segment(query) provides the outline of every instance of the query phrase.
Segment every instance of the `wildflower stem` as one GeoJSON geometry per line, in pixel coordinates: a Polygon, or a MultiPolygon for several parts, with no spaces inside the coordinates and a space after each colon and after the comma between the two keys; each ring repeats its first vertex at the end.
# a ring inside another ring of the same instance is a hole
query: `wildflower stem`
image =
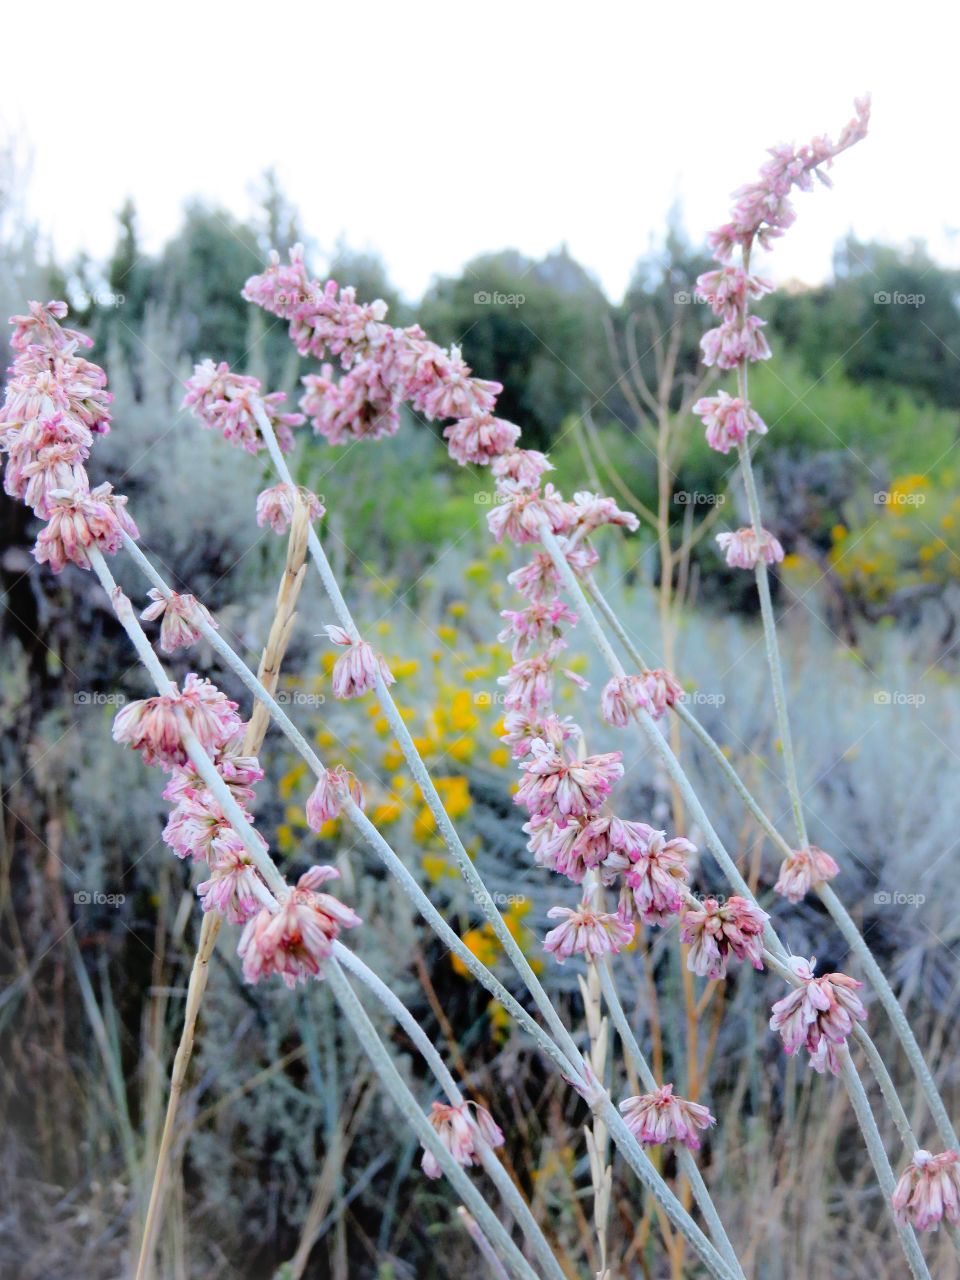
{"type": "Polygon", "coordinates": [[[443,1144],[400,1075],[391,1057],[336,960],[331,958],[326,965],[327,978],[340,1009],[356,1034],[361,1045],[388,1094],[403,1116],[412,1126],[422,1144],[433,1156],[488,1238],[515,1275],[523,1280],[539,1280],[533,1270],[474,1184],[443,1144]]]}
{"type": "MultiPolygon", "coordinates": [[[[888,1204],[895,1188],[894,1174],[887,1158],[881,1137],[866,1094],[846,1044],[836,1046],[844,1081],[881,1189],[888,1204]]],[[[901,1224],[894,1219],[897,1232],[914,1280],[930,1280],[930,1275],[913,1230],[908,1224],[901,1224]]]]}
{"type": "MultiPolygon", "coordinates": [[[[678,1165],[689,1183],[714,1242],[728,1263],[743,1280],[743,1271],[692,1153],[682,1145],[677,1148],[678,1165]]],[[[646,1090],[651,1093],[657,1089],[658,1083],[637,1041],[619,997],[608,965],[598,965],[603,995],[626,1052],[646,1090]]]]}
{"type": "Polygon", "coordinates": [[[481,1255],[487,1263],[496,1280],[509,1280],[508,1274],[479,1226],[464,1206],[458,1206],[457,1213],[465,1229],[473,1241],[481,1255]]]}
{"type": "MultiPolygon", "coordinates": [[[[372,992],[394,1019],[408,1034],[446,1094],[451,1105],[458,1107],[464,1104],[464,1097],[431,1040],[412,1013],[387,985],[357,956],[339,941],[335,941],[333,954],[342,967],[348,970],[372,992]]],[[[490,1145],[478,1138],[478,1147],[482,1164],[518,1225],[528,1239],[546,1273],[554,1280],[566,1280],[564,1273],[525,1200],[490,1145]]]]}

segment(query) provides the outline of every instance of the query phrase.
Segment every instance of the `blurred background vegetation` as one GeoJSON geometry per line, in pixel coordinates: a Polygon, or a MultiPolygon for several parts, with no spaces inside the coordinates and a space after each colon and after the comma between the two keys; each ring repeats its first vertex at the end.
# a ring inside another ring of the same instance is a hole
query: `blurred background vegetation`
{"type": "MultiPolygon", "coordinates": [[[[810,791],[814,839],[844,862],[842,887],[944,1063],[944,1087],[954,1092],[957,921],[951,912],[960,807],[950,782],[960,750],[957,442],[960,425],[960,279],[916,246],[861,244],[838,245],[832,280],[814,288],[790,283],[762,304],[776,358],[753,374],[753,400],[771,429],[758,456],[768,521],[788,551],[778,583],[802,772],[810,791]],[[927,907],[896,912],[875,905],[877,889],[925,895],[927,907]]],[[[18,172],[0,158],[0,312],[20,312],[28,298],[67,296],[117,394],[114,431],[96,447],[94,473],[128,493],[146,545],[175,580],[207,601],[236,645],[254,663],[269,625],[283,548],[252,519],[261,464],[226,448],[179,411],[183,379],[195,359],[224,359],[294,396],[302,367],[279,324],[241,301],[240,288],[273,248],[305,240],[316,271],[390,302],[390,317],[460,346],[478,375],[502,381],[501,413],[522,426],[526,444],[551,449],[561,489],[595,487],[655,511],[662,496],[634,373],[656,386],[671,337],[677,354],[664,405],[668,415],[697,376],[698,339],[710,321],[693,288],[708,261],[675,218],[640,259],[625,298],[611,301],[562,246],[539,262],[510,249],[482,255],[414,301],[397,296],[382,261],[344,245],[322,254],[268,174],[255,222],[195,203],[161,253],[143,251],[133,203],[119,211],[116,248],[108,261],[57,262],[18,211],[18,172]]],[[[2,801],[0,919],[3,1157],[0,1167],[0,1271],[23,1280],[124,1275],[149,1182],[199,917],[189,875],[159,841],[165,809],[156,781],[108,736],[117,701],[146,691],[106,600],[78,570],[53,578],[33,563],[30,513],[0,498],[2,801]],[[123,896],[120,906],[84,903],[89,891],[123,896]]],[[[185,1105],[186,1123],[158,1275],[415,1278],[475,1273],[478,1265],[442,1187],[419,1177],[415,1145],[378,1098],[353,1046],[318,993],[242,987],[228,942],[218,955],[185,1105]]],[[[539,964],[546,908],[571,896],[530,864],[509,792],[515,777],[498,737],[498,609],[514,605],[503,577],[517,558],[488,544],[488,479],[452,465],[430,426],[408,417],[396,439],[339,452],[301,432],[298,477],[326,498],[324,542],[398,677],[398,696],[449,805],[523,944],[539,964]]],[[[850,1123],[836,1089],[782,1061],[764,1031],[771,985],[739,972],[720,988],[702,1065],[712,1108],[731,1117],[706,1151],[707,1174],[735,1239],[749,1242],[748,1275],[775,1278],[894,1277],[883,1208],[849,1153],[850,1123]]],[[[302,821],[308,780],[271,735],[257,821],[293,868],[331,860],[344,872],[344,894],[371,925],[351,938],[457,1060],[471,1061],[473,1095],[499,1098],[511,1166],[575,1275],[594,1265],[585,1174],[581,1105],[553,1082],[485,998],[432,942],[336,823],[315,840],[302,821]]],[[[675,421],[665,517],[672,537],[688,537],[676,662],[703,715],[775,815],[783,812],[775,732],[765,700],[751,589],[694,532],[706,520],[741,523],[728,460],[706,449],[697,421],[675,421]]],[[[342,760],[362,776],[374,814],[485,960],[498,962],[374,707],[327,701],[329,664],[313,638],[329,617],[307,589],[283,688],[332,765],[342,760]]],[[[668,1013],[682,982],[667,935],[652,934],[632,958],[635,1005],[671,1078],[684,1080],[688,1049],[668,1013]]],[[[602,577],[635,633],[657,648],[659,570],[653,529],[607,542],[602,577]]],[[[625,1276],[674,1277],[649,1210],[618,1180],[616,1219],[625,1276]]],[[[707,770],[697,777],[720,831],[742,854],[765,902],[777,868],[771,853],[707,770]]],[[[812,904],[777,908],[794,949],[839,967],[845,957],[812,904]]],[[[669,823],[669,792],[651,762],[640,758],[618,803],[629,816],[669,823]]],[[[571,708],[603,750],[619,744],[581,701],[571,708]]],[[[241,696],[204,650],[170,665],[179,676],[194,662],[241,696]]],[[[408,1076],[429,1099],[408,1044],[392,1035],[408,1076]]],[[[552,968],[547,977],[576,1010],[574,975],[552,968]]],[[[602,683],[591,656],[574,645],[571,663],[602,683]]],[[[138,599],[143,586],[119,563],[124,588],[138,599]]]]}

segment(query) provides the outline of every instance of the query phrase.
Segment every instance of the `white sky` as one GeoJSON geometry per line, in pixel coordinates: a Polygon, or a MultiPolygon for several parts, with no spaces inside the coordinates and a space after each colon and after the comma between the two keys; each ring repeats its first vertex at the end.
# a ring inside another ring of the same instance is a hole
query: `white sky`
{"type": "Polygon", "coordinates": [[[252,210],[251,190],[264,170],[273,165],[313,241],[330,250],[341,235],[352,248],[379,250],[400,290],[416,298],[435,274],[452,273],[476,253],[512,246],[536,257],[564,243],[615,298],[621,295],[637,258],[662,234],[669,206],[680,200],[687,229],[695,239],[725,218],[730,190],[753,177],[769,144],[837,132],[851,114],[853,95],[873,90],[872,136],[836,163],[834,191],[798,197],[801,218],[777,250],[771,273],[813,281],[829,274],[832,246],[850,228],[863,238],[924,239],[943,261],[960,262],[960,183],[957,179],[958,9],[948,2],[745,5],[594,0],[576,4],[489,0],[477,5],[368,0],[362,4],[169,0],[164,4],[11,4],[4,18],[6,53],[0,84],[0,131],[19,137],[33,156],[27,206],[63,256],[82,248],[101,258],[115,242],[115,214],[128,194],[136,200],[146,247],[156,250],[177,227],[184,200],[199,193],[243,216],[252,210]]]}

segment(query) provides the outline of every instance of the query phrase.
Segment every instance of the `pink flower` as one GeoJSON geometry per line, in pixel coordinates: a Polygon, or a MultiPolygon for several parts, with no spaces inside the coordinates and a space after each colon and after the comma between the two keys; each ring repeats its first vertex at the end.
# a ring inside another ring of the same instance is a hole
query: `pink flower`
{"type": "Polygon", "coordinates": [[[791,967],[801,983],[773,1006],[770,1027],[781,1035],[786,1053],[793,1055],[803,1046],[809,1051],[811,1064],[818,1073],[839,1074],[840,1066],[835,1046],[844,1044],[856,1022],[866,1019],[866,1011],[856,992],[862,984],[842,973],[829,973],[815,979],[812,967],[814,963],[795,958],[791,962],[791,967]]]}
{"type": "Polygon", "coordinates": [[[664,715],[667,708],[671,708],[684,699],[684,689],[670,672],[662,668],[646,670],[643,674],[644,686],[649,702],[648,710],[654,719],[658,719],[664,715]]]}
{"type": "Polygon", "coordinates": [[[491,470],[497,481],[511,481],[523,488],[536,489],[544,472],[555,469],[546,456],[537,450],[512,449],[491,460],[491,470]]]}
{"type": "Polygon", "coordinates": [[[529,755],[534,741],[540,737],[560,747],[563,743],[580,734],[580,730],[570,717],[561,718],[552,714],[542,718],[517,710],[511,710],[506,713],[503,721],[504,731],[499,739],[511,748],[511,753],[515,759],[522,759],[529,755]]]}
{"type": "Polygon", "coordinates": [[[699,976],[716,980],[725,977],[730,956],[749,961],[757,971],[762,969],[763,933],[768,915],[742,897],[735,895],[721,903],[714,897],[705,898],[700,909],[689,909],[684,913],[681,925],[681,940],[691,946],[687,960],[688,969],[699,976]]]}
{"type": "Polygon", "coordinates": [[[306,804],[306,815],[308,826],[318,834],[325,822],[338,818],[347,795],[361,810],[364,806],[364,798],[361,786],[357,778],[342,765],[338,765],[332,770],[327,770],[318,779],[315,787],[306,804]]]}
{"type": "Polygon", "coordinates": [[[204,912],[214,910],[235,924],[245,923],[257,913],[260,903],[260,878],[242,843],[232,830],[227,830],[214,841],[210,858],[212,877],[196,886],[204,912]]]}
{"type": "Polygon", "coordinates": [[[721,369],[733,369],[745,362],[756,362],[769,359],[772,354],[762,330],[767,323],[756,316],[748,315],[734,320],[724,320],[720,326],[705,333],[700,341],[703,363],[709,367],[715,365],[721,369]]]}
{"type": "Polygon", "coordinates": [[[951,1150],[936,1155],[919,1148],[897,1183],[891,1199],[896,1219],[902,1225],[909,1224],[918,1230],[936,1228],[942,1219],[953,1225],[960,1223],[960,1172],[957,1153],[951,1150]]]}
{"type": "Polygon", "coordinates": [[[645,823],[625,820],[610,814],[599,814],[591,817],[583,823],[575,842],[573,852],[589,868],[601,867],[612,876],[631,867],[636,859],[647,852],[651,841],[657,833],[645,823]]]}
{"type": "Polygon", "coordinates": [[[38,536],[32,553],[39,564],[48,563],[53,573],[59,573],[71,562],[84,569],[90,569],[89,550],[94,547],[106,554],[115,554],[122,545],[121,527],[112,505],[95,491],[78,490],[71,493],[56,491],[50,496],[48,523],[38,536]]]}
{"type": "Polygon", "coordinates": [[[582,816],[597,809],[612,789],[612,785],[623,775],[622,755],[618,752],[587,756],[581,761],[569,759],[552,744],[539,740],[532,745],[531,759],[521,763],[520,767],[525,773],[515,796],[515,802],[524,805],[533,814],[549,814],[555,811],[561,815],[582,816]]]}
{"type": "Polygon", "coordinates": [[[378,676],[388,686],[396,681],[384,659],[376,653],[369,643],[358,638],[354,639],[343,627],[329,624],[324,628],[331,642],[347,650],[337,660],[332,671],[332,687],[335,698],[346,699],[359,696],[376,687],[378,676]]]}
{"type": "Polygon", "coordinates": [[[180,698],[194,732],[207,752],[213,754],[219,750],[242,730],[243,724],[237,713],[237,704],[229,699],[210,681],[190,672],[184,681],[180,698]]]}
{"type": "Polygon", "coordinates": [[[181,725],[176,712],[180,704],[179,694],[158,696],[131,702],[124,706],[115,718],[112,730],[114,741],[142,752],[146,765],[156,764],[168,771],[185,764],[188,758],[181,741],[181,725]]]}
{"type": "Polygon", "coordinates": [[[508,621],[508,626],[498,634],[498,641],[502,643],[512,641],[512,655],[515,660],[523,658],[530,648],[542,644],[549,645],[562,636],[562,623],[577,624],[577,615],[558,597],[548,603],[534,603],[519,611],[503,610],[500,616],[508,621]]]}
{"type": "Polygon", "coordinates": [[[624,527],[633,532],[639,527],[639,520],[633,513],[621,511],[613,499],[588,492],[582,491],[574,493],[568,528],[571,532],[575,530],[578,536],[586,536],[604,525],[614,525],[624,527]]]}
{"type": "Polygon", "coordinates": [[[448,441],[450,456],[461,465],[486,465],[512,449],[520,435],[520,429],[513,424],[489,413],[462,419],[444,429],[443,435],[448,441]]]}
{"type": "MultiPolygon", "coordinates": [[[[285,534],[290,527],[293,517],[295,499],[293,486],[282,482],[264,490],[258,496],[256,506],[256,523],[261,527],[269,526],[276,534],[285,534]]],[[[317,496],[304,487],[298,487],[297,492],[307,508],[308,518],[312,522],[321,518],[325,513],[325,508],[317,496]]]]}
{"type": "Polygon", "coordinates": [[[506,537],[518,545],[540,540],[543,521],[555,533],[567,531],[571,517],[571,510],[551,483],[547,482],[542,491],[526,491],[514,481],[500,481],[497,504],[487,517],[488,526],[496,541],[501,542],[506,537]]]}
{"type": "Polygon", "coordinates": [[[83,463],[89,451],[74,441],[59,441],[40,447],[34,455],[25,451],[18,456],[29,459],[18,469],[9,464],[5,477],[5,490],[13,496],[20,497],[42,520],[50,517],[56,504],[56,492],[85,491],[89,489],[89,481],[83,463]],[[22,492],[11,492],[11,486],[22,492]]]}
{"type": "Polygon", "coordinates": [[[613,955],[633,940],[635,926],[617,913],[606,913],[593,910],[589,894],[575,910],[558,906],[550,909],[547,914],[551,918],[564,921],[545,935],[543,946],[547,951],[553,953],[559,964],[575,954],[583,954],[594,960],[606,955],[613,955]]]}
{"type": "Polygon", "coordinates": [[[636,711],[641,708],[649,710],[651,705],[647,692],[644,678],[639,675],[624,675],[611,678],[604,687],[601,696],[601,713],[604,720],[615,727],[623,728],[633,719],[636,711]]]}
{"type": "Polygon", "coordinates": [[[629,1129],[640,1142],[647,1145],[658,1145],[673,1141],[678,1141],[693,1151],[700,1147],[699,1133],[715,1124],[715,1119],[705,1106],[673,1095],[673,1085],[665,1084],[650,1094],[628,1097],[619,1104],[619,1108],[629,1129]]]}
{"type": "MultiPolygon", "coordinates": [[[[457,1106],[433,1101],[429,1120],[443,1145],[459,1164],[466,1167],[480,1163],[478,1144],[485,1143],[491,1147],[501,1147],[504,1141],[503,1134],[486,1108],[469,1102],[457,1106]]],[[[440,1165],[430,1151],[424,1150],[421,1162],[421,1169],[427,1177],[438,1178],[441,1174],[440,1165]]]]}
{"type": "Polygon", "coordinates": [[[766,530],[761,530],[759,541],[752,527],[743,527],[734,532],[724,532],[717,535],[716,540],[721,550],[725,552],[726,563],[731,567],[754,570],[761,559],[768,565],[782,562],[784,558],[783,547],[773,534],[766,530]]]}
{"type": "Polygon", "coordinates": [[[499,677],[497,682],[505,687],[504,706],[509,713],[518,712],[532,718],[549,707],[552,701],[555,657],[562,643],[550,646],[547,652],[515,662],[506,677],[499,677]]]}
{"type": "Polygon", "coordinates": [[[384,382],[382,365],[373,358],[360,361],[338,380],[333,380],[333,367],[328,364],[323,365],[319,375],[307,375],[301,380],[307,389],[299,403],[310,419],[314,431],[335,447],[360,438],[375,440],[394,435],[399,428],[400,399],[395,388],[384,382]]]}
{"type": "Polygon", "coordinates": [[[169,654],[180,648],[188,647],[196,642],[202,634],[199,624],[201,620],[217,630],[217,624],[205,606],[192,595],[173,593],[166,597],[157,587],[147,593],[152,602],[140,615],[143,620],[152,621],[162,617],[160,648],[169,654]]]}
{"type": "Polygon", "coordinates": [[[339,872],[328,866],[314,866],[299,879],[296,889],[290,892],[275,913],[265,906],[247,922],[238,947],[245,980],[252,984],[274,974],[281,976],[288,987],[292,988],[309,977],[322,979],[323,963],[331,954],[334,942],[342,930],[358,926],[362,921],[352,910],[330,895],[316,890],[326,880],[339,877],[339,872]]]}
{"type": "Polygon", "coordinates": [[[775,891],[795,903],[801,901],[815,884],[831,880],[838,874],[839,868],[836,862],[829,854],[815,846],[811,845],[794,851],[782,862],[778,879],[774,887],[775,891]]]}
{"type": "Polygon", "coordinates": [[[692,411],[704,421],[708,446],[722,454],[727,454],[730,449],[743,442],[751,431],[759,435],[767,434],[768,427],[748,402],[740,398],[732,397],[721,389],[716,396],[699,398],[693,405],[692,411]]]}
{"type": "MultiPolygon", "coordinates": [[[[545,552],[538,552],[530,563],[510,573],[507,580],[519,593],[532,602],[542,602],[556,595],[562,584],[560,577],[549,555],[545,552]]],[[[599,558],[595,550],[585,542],[570,546],[567,539],[561,537],[559,541],[569,565],[578,577],[582,577],[595,566],[599,558]]]]}
{"type": "Polygon", "coordinates": [[[621,897],[621,910],[629,917],[635,916],[648,925],[668,923],[669,917],[681,911],[684,900],[681,890],[689,878],[687,858],[696,852],[696,846],[684,838],[676,837],[668,841],[664,831],[653,831],[645,844],[641,839],[623,851],[631,863],[624,873],[624,884],[621,897]]]}
{"type": "Polygon", "coordinates": [[[700,275],[697,280],[698,297],[706,299],[715,315],[725,319],[735,318],[746,310],[749,299],[757,299],[773,290],[772,282],[758,277],[747,275],[741,267],[725,266],[700,275]]]}
{"type": "Polygon", "coordinates": [[[259,380],[253,377],[235,374],[226,362],[215,363],[208,359],[195,366],[193,376],[187,381],[183,406],[192,410],[203,427],[220,431],[226,441],[254,455],[266,447],[254,413],[253,402],[259,400],[265,415],[274,429],[279,447],[286,453],[294,446],[291,428],[301,425],[305,420],[303,414],[279,412],[285,400],[284,393],[263,394],[259,380]]]}
{"type": "Polygon", "coordinates": [[[212,795],[205,789],[189,789],[179,796],[177,804],[171,812],[163,832],[163,839],[179,858],[184,859],[188,857],[194,860],[211,860],[214,841],[230,829],[230,824],[212,795]]]}

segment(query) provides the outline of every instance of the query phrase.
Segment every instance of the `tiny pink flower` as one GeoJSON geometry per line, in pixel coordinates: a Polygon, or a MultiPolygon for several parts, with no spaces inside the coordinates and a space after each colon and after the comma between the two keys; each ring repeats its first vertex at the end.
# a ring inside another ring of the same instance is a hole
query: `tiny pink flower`
{"type": "Polygon", "coordinates": [[[640,709],[650,710],[650,701],[646,689],[644,677],[639,675],[625,675],[611,678],[604,687],[601,696],[601,713],[604,720],[615,727],[624,728],[632,720],[636,711],[640,709]]]}
{"type": "Polygon", "coordinates": [[[866,1019],[866,1011],[856,992],[863,984],[842,973],[830,973],[817,978],[813,975],[813,963],[794,957],[790,966],[801,983],[773,1006],[770,1028],[780,1034],[786,1052],[792,1055],[805,1046],[810,1056],[811,1066],[819,1073],[839,1074],[840,1066],[835,1047],[845,1043],[856,1022],[866,1019]]]}
{"type": "MultiPolygon", "coordinates": [[[[503,1133],[486,1108],[469,1102],[457,1106],[433,1101],[428,1119],[446,1149],[460,1165],[466,1167],[479,1164],[478,1138],[491,1147],[501,1147],[504,1141],[503,1133]]],[[[441,1167],[431,1152],[424,1150],[421,1162],[421,1169],[427,1177],[438,1178],[441,1174],[441,1167]]]]}
{"type": "Polygon", "coordinates": [[[572,955],[583,954],[593,961],[605,955],[613,955],[632,941],[636,927],[617,913],[598,912],[593,908],[589,894],[575,910],[558,906],[550,909],[547,914],[551,918],[564,921],[546,934],[543,943],[545,950],[554,954],[555,959],[561,964],[572,955]]]}
{"type": "Polygon", "coordinates": [[[522,762],[520,767],[525,773],[515,796],[515,802],[524,805],[533,814],[550,814],[555,811],[560,815],[582,816],[597,809],[612,789],[612,785],[623,775],[622,755],[618,752],[587,756],[584,760],[569,759],[552,744],[539,740],[532,745],[531,759],[522,762]]]}
{"type": "Polygon", "coordinates": [[[838,864],[829,854],[815,846],[811,845],[792,852],[781,864],[778,880],[774,886],[775,891],[795,903],[799,902],[816,884],[832,880],[839,872],[838,864]]]}
{"type": "Polygon", "coordinates": [[[89,550],[94,547],[106,554],[115,554],[122,546],[121,527],[112,505],[95,491],[91,492],[82,489],[69,493],[58,490],[49,495],[48,509],[49,513],[48,523],[38,536],[32,553],[39,564],[48,563],[54,573],[60,573],[70,562],[84,569],[90,569],[89,550]]]}
{"type": "Polygon", "coordinates": [[[202,634],[199,624],[200,619],[217,630],[217,624],[205,606],[192,595],[171,593],[168,597],[155,587],[147,593],[152,602],[140,615],[142,620],[153,621],[162,617],[160,648],[168,654],[195,643],[202,634]]]}
{"type": "Polygon", "coordinates": [[[664,831],[653,831],[647,841],[638,840],[622,851],[631,864],[624,872],[624,883],[621,896],[621,911],[629,918],[637,917],[648,925],[663,924],[682,910],[684,900],[681,890],[689,878],[688,857],[696,852],[696,846],[684,838],[676,837],[668,841],[664,831]]]}
{"type": "Polygon", "coordinates": [[[664,715],[667,709],[673,707],[684,698],[684,690],[674,676],[666,668],[649,669],[643,673],[644,686],[649,702],[649,710],[652,717],[657,720],[664,715]]]}
{"type": "Polygon", "coordinates": [[[716,980],[725,977],[730,956],[749,961],[757,971],[762,969],[763,933],[768,915],[742,897],[735,895],[721,903],[714,897],[705,898],[700,909],[689,909],[684,913],[681,924],[681,940],[691,946],[687,960],[688,969],[699,976],[716,980]]]}
{"type": "Polygon", "coordinates": [[[332,687],[335,698],[344,699],[361,696],[376,686],[378,678],[382,678],[386,686],[396,682],[385,661],[368,642],[353,638],[343,627],[327,624],[325,630],[331,642],[348,650],[335,663],[332,674],[332,687]]]}
{"type": "Polygon", "coordinates": [[[544,472],[555,469],[546,456],[537,450],[511,449],[492,460],[491,467],[492,474],[499,481],[511,481],[523,488],[536,489],[544,472]]]}
{"type": "Polygon", "coordinates": [[[622,526],[633,532],[639,528],[639,520],[635,514],[620,510],[613,499],[584,491],[574,493],[568,528],[571,532],[575,530],[578,536],[586,536],[605,525],[622,526]]]}
{"type": "Polygon", "coordinates": [[[784,558],[783,547],[773,534],[766,530],[761,530],[759,541],[752,527],[744,527],[734,532],[724,532],[717,535],[716,540],[720,548],[725,554],[726,561],[729,566],[744,569],[755,569],[761,559],[768,565],[782,562],[784,558]]]}
{"type": "Polygon", "coordinates": [[[188,758],[181,741],[181,726],[177,713],[180,701],[179,695],[163,695],[127,703],[115,717],[112,734],[115,741],[142,752],[144,761],[148,765],[157,764],[168,771],[185,764],[188,758]]]}
{"type": "Polygon", "coordinates": [[[245,923],[258,912],[260,905],[260,878],[239,838],[233,830],[226,830],[214,841],[209,861],[212,873],[211,877],[196,887],[204,912],[213,910],[235,924],[245,923]]]}
{"type": "Polygon", "coordinates": [[[919,1230],[936,1229],[944,1218],[949,1224],[957,1225],[960,1220],[960,1157],[952,1150],[936,1155],[919,1148],[896,1184],[891,1200],[896,1219],[902,1225],[908,1224],[919,1230]]]}
{"type": "Polygon", "coordinates": [[[570,717],[561,718],[552,714],[542,718],[517,710],[506,711],[503,722],[504,732],[499,739],[511,748],[511,753],[515,759],[522,759],[529,755],[534,741],[539,737],[560,747],[563,743],[580,734],[580,730],[570,717]]]}
{"type": "Polygon", "coordinates": [[[486,465],[512,449],[520,435],[520,429],[513,424],[489,413],[462,419],[444,430],[443,435],[447,440],[451,457],[461,465],[486,465]]]}
{"type": "Polygon", "coordinates": [[[332,952],[333,944],[342,929],[357,927],[362,921],[351,909],[327,893],[317,891],[320,884],[340,875],[333,867],[315,865],[299,879],[296,889],[291,891],[275,912],[265,907],[247,922],[238,947],[245,980],[252,984],[272,975],[279,975],[290,989],[310,977],[322,980],[324,962],[332,952]]]}
{"type": "MultiPolygon", "coordinates": [[[[261,527],[269,526],[275,533],[284,534],[289,530],[293,518],[294,506],[293,486],[285,483],[280,483],[262,491],[258,496],[256,506],[256,523],[261,527]]],[[[297,491],[307,509],[308,517],[311,522],[321,519],[325,512],[325,508],[316,495],[302,486],[297,491]]]]}
{"type": "Polygon", "coordinates": [[[757,299],[773,290],[772,282],[759,277],[747,275],[741,267],[727,266],[704,273],[696,281],[698,296],[706,299],[715,315],[725,319],[731,319],[745,311],[749,299],[757,299]]]}
{"type": "Polygon", "coordinates": [[[326,770],[318,779],[315,787],[306,804],[306,816],[308,825],[315,833],[319,833],[323,825],[339,816],[347,795],[359,808],[364,808],[364,798],[361,786],[357,778],[342,765],[338,765],[332,770],[326,770]]]}
{"type": "Polygon", "coordinates": [[[629,1129],[640,1142],[647,1145],[658,1145],[673,1141],[679,1142],[694,1151],[700,1147],[700,1132],[716,1124],[715,1119],[705,1106],[673,1095],[673,1085],[665,1084],[650,1094],[628,1097],[619,1104],[619,1108],[629,1129]]]}
{"type": "Polygon", "coordinates": [[[720,326],[705,333],[701,339],[702,362],[709,367],[714,365],[725,370],[733,369],[746,362],[755,362],[769,359],[772,353],[762,331],[766,322],[755,315],[724,321],[720,326]]]}
{"type": "Polygon", "coordinates": [[[501,612],[501,617],[507,620],[508,624],[498,635],[498,642],[503,643],[512,642],[512,655],[515,660],[523,658],[531,648],[543,644],[549,645],[562,636],[564,622],[575,626],[578,619],[576,614],[558,597],[548,603],[534,603],[519,611],[506,610],[501,612]]]}
{"type": "Polygon", "coordinates": [[[740,398],[731,397],[727,392],[720,390],[716,396],[699,398],[693,405],[692,412],[701,418],[706,429],[706,439],[709,446],[721,454],[727,454],[731,449],[745,440],[750,432],[760,435],[766,434],[768,429],[765,423],[747,402],[740,398]]]}
{"type": "Polygon", "coordinates": [[[488,526],[496,541],[501,542],[505,537],[519,545],[540,540],[543,521],[555,533],[567,531],[571,520],[571,509],[551,483],[546,483],[542,490],[528,491],[513,481],[506,480],[499,483],[497,504],[487,517],[488,526]]]}

